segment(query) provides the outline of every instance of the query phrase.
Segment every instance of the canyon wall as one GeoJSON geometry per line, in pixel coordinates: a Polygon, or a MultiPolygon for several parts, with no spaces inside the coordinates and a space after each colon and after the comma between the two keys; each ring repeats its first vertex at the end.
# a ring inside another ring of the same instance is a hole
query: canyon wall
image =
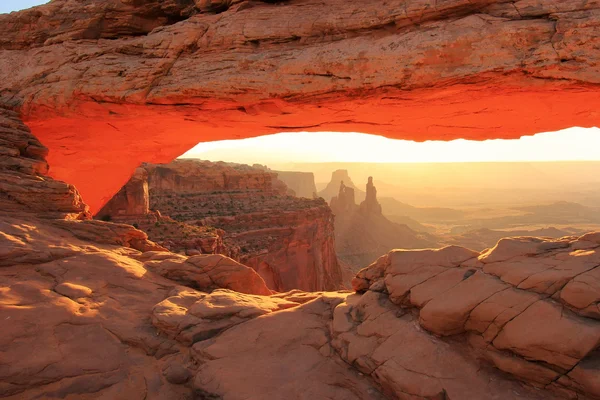
{"type": "Polygon", "coordinates": [[[288,194],[294,195],[299,197],[312,198],[316,197],[317,190],[315,182],[314,173],[310,172],[294,171],[279,171],[271,169],[265,165],[255,164],[252,167],[261,169],[275,173],[278,179],[285,183],[289,190],[288,194]]]}
{"type": "Polygon", "coordinates": [[[333,214],[325,202],[319,199],[307,199],[288,195],[288,188],[272,171],[240,164],[191,160],[178,160],[166,165],[144,164],[140,170],[103,209],[97,216],[103,218],[107,212],[114,219],[134,223],[149,234],[150,238],[172,250],[192,254],[198,253],[225,254],[255,269],[273,290],[282,291],[293,289],[312,290],[330,290],[340,288],[343,281],[335,252],[333,214]],[[148,200],[151,211],[119,217],[130,210],[143,210],[145,202],[143,196],[126,196],[127,193],[144,193],[144,184],[147,188],[148,200]]]}

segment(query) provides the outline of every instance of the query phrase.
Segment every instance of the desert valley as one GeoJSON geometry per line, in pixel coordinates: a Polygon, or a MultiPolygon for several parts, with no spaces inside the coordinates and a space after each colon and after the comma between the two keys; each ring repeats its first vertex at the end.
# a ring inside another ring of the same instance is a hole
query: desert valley
{"type": "Polygon", "coordinates": [[[0,398],[14,400],[46,399],[187,400],[520,400],[600,400],[600,155],[595,156],[600,115],[599,3],[595,1],[509,0],[264,1],[260,0],[54,0],[0,17],[0,398]],[[432,156],[427,141],[464,145],[521,146],[520,137],[561,130],[562,144],[529,147],[524,158],[470,160],[471,146],[450,161],[432,156]],[[283,132],[314,133],[306,160],[298,142],[289,141],[283,156],[273,142],[283,132]],[[591,159],[559,157],[587,127],[591,159]],[[375,136],[411,143],[410,151],[396,153],[364,144],[375,136]],[[338,160],[332,157],[345,141],[370,159],[338,160]],[[238,150],[260,136],[259,149],[238,150]],[[345,134],[343,142],[328,142],[329,133],[345,134]],[[547,162],[536,158],[550,151],[547,162]],[[422,155],[424,162],[405,161],[422,155]]]}

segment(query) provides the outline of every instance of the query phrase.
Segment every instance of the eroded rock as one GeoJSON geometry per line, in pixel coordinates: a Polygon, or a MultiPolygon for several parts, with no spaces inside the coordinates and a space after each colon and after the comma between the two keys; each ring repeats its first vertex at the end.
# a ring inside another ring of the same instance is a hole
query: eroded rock
{"type": "MultiPolygon", "coordinates": [[[[600,393],[589,377],[597,372],[598,350],[600,343],[600,322],[597,315],[598,300],[595,285],[600,246],[591,239],[596,237],[590,234],[580,237],[567,237],[559,239],[521,238],[504,238],[493,248],[481,254],[457,247],[449,247],[438,250],[393,251],[358,273],[352,286],[364,296],[340,305],[334,314],[334,331],[338,332],[337,347],[343,356],[384,381],[383,385],[393,392],[408,392],[416,396],[432,397],[443,391],[451,398],[488,398],[484,395],[461,390],[432,373],[444,363],[438,360],[434,366],[425,368],[415,377],[415,367],[377,358],[377,353],[387,357],[395,351],[390,347],[380,353],[375,350],[391,341],[384,339],[398,331],[387,324],[408,321],[440,337],[453,336],[453,350],[461,348],[454,340],[468,340],[472,348],[462,348],[464,353],[479,353],[494,366],[531,385],[553,391],[559,397],[565,396],[575,398],[579,393],[596,398],[600,393]],[[404,309],[381,306],[382,301],[400,304],[404,309]]],[[[396,350],[404,363],[410,350],[403,348],[396,350]]],[[[430,362],[416,358],[413,362],[430,362]]],[[[476,390],[478,383],[467,390],[476,390]]],[[[415,339],[411,338],[404,341],[414,343],[415,339]]]]}

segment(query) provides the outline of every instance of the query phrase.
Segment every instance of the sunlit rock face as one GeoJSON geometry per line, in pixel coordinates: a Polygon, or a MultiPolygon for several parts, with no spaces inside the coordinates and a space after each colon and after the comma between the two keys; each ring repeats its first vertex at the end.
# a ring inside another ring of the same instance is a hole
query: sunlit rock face
{"type": "Polygon", "coordinates": [[[588,1],[528,0],[464,0],[433,2],[419,0],[327,1],[300,0],[289,2],[210,1],[160,1],[56,0],[47,5],[0,17],[0,90],[3,100],[19,108],[32,131],[50,150],[51,174],[77,186],[94,213],[122,186],[141,161],[168,162],[200,141],[245,137],[290,130],[358,131],[408,139],[507,138],[570,127],[599,125],[600,116],[598,31],[600,4],[588,1]]]}
{"type": "Polygon", "coordinates": [[[277,178],[278,173],[263,168],[239,164],[193,160],[177,160],[168,164],[143,164],[121,190],[97,214],[98,218],[134,224],[147,232],[151,239],[172,251],[184,253],[224,254],[254,269],[265,281],[271,290],[282,291],[297,289],[312,291],[339,289],[342,285],[342,275],[335,251],[334,234],[334,218],[331,210],[322,199],[309,199],[288,195],[288,187],[277,178]]]}
{"type": "MultiPolygon", "coordinates": [[[[116,399],[358,399],[511,399],[518,400],[599,399],[600,294],[600,233],[558,239],[522,238],[503,239],[493,248],[481,253],[455,246],[437,250],[394,250],[357,274],[353,282],[355,291],[272,293],[259,273],[222,255],[176,255],[148,240],[146,234],[128,225],[92,220],[74,186],[46,177],[45,148],[28,131],[14,111],[2,108],[0,112],[1,145],[0,180],[0,317],[3,322],[0,344],[3,366],[0,370],[0,398],[15,400],[49,398],[116,399]]],[[[119,198],[126,204],[143,196],[119,198]]]]}
{"type": "Polygon", "coordinates": [[[48,151],[20,119],[18,113],[0,103],[0,214],[34,215],[45,218],[87,219],[91,217],[88,206],[84,203],[77,189],[72,185],[59,181],[47,176],[49,167],[46,159],[48,151]]]}

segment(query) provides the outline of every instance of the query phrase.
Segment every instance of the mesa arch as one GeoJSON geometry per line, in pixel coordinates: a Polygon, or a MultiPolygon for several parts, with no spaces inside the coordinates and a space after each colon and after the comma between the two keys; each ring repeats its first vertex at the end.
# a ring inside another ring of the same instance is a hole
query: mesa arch
{"type": "Polygon", "coordinates": [[[412,140],[512,138],[575,126],[600,126],[600,40],[595,33],[600,27],[600,1],[564,0],[374,0],[369,2],[341,0],[242,1],[238,0],[158,1],[93,0],[82,6],[77,0],[54,0],[50,4],[0,17],[0,102],[20,111],[25,122],[50,151],[48,159],[53,177],[75,184],[94,212],[120,188],[140,161],[168,162],[201,141],[246,137],[292,130],[356,131],[412,140]]]}

